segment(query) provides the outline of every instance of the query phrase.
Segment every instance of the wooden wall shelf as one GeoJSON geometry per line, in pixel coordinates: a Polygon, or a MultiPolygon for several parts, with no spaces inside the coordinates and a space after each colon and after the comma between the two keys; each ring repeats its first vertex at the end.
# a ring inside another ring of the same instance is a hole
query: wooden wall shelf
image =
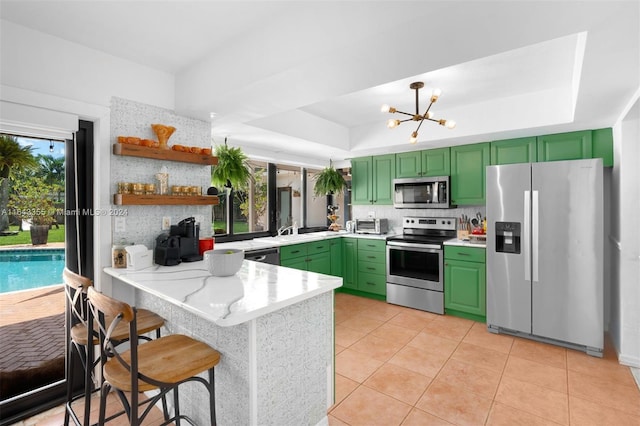
{"type": "Polygon", "coordinates": [[[165,150],[137,145],[117,143],[113,145],[113,154],[118,155],[129,156],[171,161],[182,162],[205,165],[217,165],[218,161],[217,157],[209,155],[197,154],[171,150],[165,150]]]}
{"type": "Polygon", "coordinates": [[[219,205],[219,200],[217,196],[185,196],[163,195],[145,195],[123,194],[114,194],[114,204],[117,205],[219,205]]]}

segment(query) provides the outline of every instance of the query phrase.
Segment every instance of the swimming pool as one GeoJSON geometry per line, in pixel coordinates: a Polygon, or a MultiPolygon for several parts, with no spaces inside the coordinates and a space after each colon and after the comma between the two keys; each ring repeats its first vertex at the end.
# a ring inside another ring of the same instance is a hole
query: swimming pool
{"type": "Polygon", "coordinates": [[[0,293],[37,288],[49,285],[62,283],[62,274],[65,264],[64,249],[29,249],[27,250],[0,250],[0,293]]]}

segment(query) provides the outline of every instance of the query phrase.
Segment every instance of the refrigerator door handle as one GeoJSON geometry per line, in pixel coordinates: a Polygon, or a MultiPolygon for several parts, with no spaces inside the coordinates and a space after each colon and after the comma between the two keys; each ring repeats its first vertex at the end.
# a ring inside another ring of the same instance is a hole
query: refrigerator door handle
{"type": "Polygon", "coordinates": [[[524,193],[524,219],[523,242],[524,270],[524,278],[526,282],[531,280],[531,260],[529,248],[530,248],[530,235],[531,221],[530,212],[531,214],[530,200],[531,196],[530,191],[526,190],[524,193]]]}
{"type": "Polygon", "coordinates": [[[539,191],[534,190],[532,200],[532,269],[532,282],[538,282],[539,251],[539,191]]]}

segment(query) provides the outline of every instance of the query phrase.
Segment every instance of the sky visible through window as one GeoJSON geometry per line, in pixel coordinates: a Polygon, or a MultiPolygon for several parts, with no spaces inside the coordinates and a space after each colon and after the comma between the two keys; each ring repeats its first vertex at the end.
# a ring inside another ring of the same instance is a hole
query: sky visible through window
{"type": "Polygon", "coordinates": [[[39,154],[47,156],[52,156],[56,158],[63,157],[65,156],[65,143],[62,141],[53,140],[53,152],[50,152],[50,141],[46,139],[40,139],[30,138],[18,136],[17,139],[21,146],[33,146],[32,154],[35,156],[39,154]]]}

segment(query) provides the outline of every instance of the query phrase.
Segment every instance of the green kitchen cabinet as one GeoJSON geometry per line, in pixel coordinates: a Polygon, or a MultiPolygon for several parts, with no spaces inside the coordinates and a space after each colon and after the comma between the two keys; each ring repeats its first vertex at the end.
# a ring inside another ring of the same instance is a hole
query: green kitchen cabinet
{"type": "Polygon", "coordinates": [[[611,128],[605,128],[601,129],[593,130],[592,135],[592,143],[593,145],[592,154],[594,158],[603,158],[603,166],[608,167],[612,167],[614,162],[613,155],[613,134],[611,128]]]}
{"type": "Polygon", "coordinates": [[[351,159],[352,186],[351,189],[351,201],[353,205],[362,205],[371,204],[371,200],[373,199],[372,191],[373,173],[373,161],[372,157],[351,159]]]}
{"type": "Polygon", "coordinates": [[[357,263],[358,259],[358,238],[348,238],[343,238],[343,252],[344,256],[343,271],[343,287],[348,289],[357,290],[357,271],[358,267],[357,263]]]}
{"type": "Polygon", "coordinates": [[[300,244],[295,244],[283,246],[280,249],[280,262],[281,266],[291,267],[293,268],[306,270],[307,245],[304,243],[300,244]],[[299,262],[303,262],[302,264],[299,262]]]}
{"type": "Polygon", "coordinates": [[[490,161],[491,165],[498,165],[537,162],[537,142],[536,137],[526,137],[522,138],[496,141],[490,143],[491,157],[490,161]]]}
{"type": "Polygon", "coordinates": [[[358,158],[351,160],[352,170],[352,177],[351,200],[353,205],[365,205],[369,204],[388,205],[393,205],[393,192],[392,181],[395,176],[395,154],[390,154],[370,157],[358,158]]]}
{"type": "Polygon", "coordinates": [[[322,253],[318,253],[312,256],[310,255],[307,262],[307,271],[330,275],[331,273],[331,256],[329,251],[327,251],[322,253]]]}
{"type": "Polygon", "coordinates": [[[418,177],[422,174],[421,157],[421,151],[416,151],[412,152],[396,153],[396,178],[407,178],[418,177]]]}
{"type": "Polygon", "coordinates": [[[482,248],[455,246],[445,246],[444,259],[444,280],[445,314],[462,317],[482,322],[486,322],[486,272],[485,255],[486,249],[482,248]]]}
{"type": "Polygon", "coordinates": [[[358,239],[357,264],[357,289],[360,291],[386,297],[386,243],[384,240],[366,239],[358,239]]]}
{"type": "Polygon", "coordinates": [[[330,250],[330,275],[341,277],[343,276],[343,256],[344,248],[343,250],[344,243],[342,238],[334,238],[329,240],[330,250]]]}
{"type": "Polygon", "coordinates": [[[490,142],[451,147],[451,176],[450,183],[451,187],[450,194],[451,204],[456,205],[481,205],[485,204],[485,187],[486,167],[490,165],[490,142]]]}
{"type": "Polygon", "coordinates": [[[297,269],[327,274],[331,274],[331,265],[330,246],[327,240],[312,242],[282,246],[280,249],[280,265],[297,269]]]}
{"type": "Polygon", "coordinates": [[[539,136],[537,138],[538,161],[552,161],[569,160],[593,158],[592,131],[590,130],[580,131],[567,133],[539,136]]]}
{"type": "Polygon", "coordinates": [[[422,176],[430,177],[433,176],[449,176],[451,171],[450,166],[450,148],[446,147],[446,148],[431,149],[422,151],[422,176]]]}
{"type": "Polygon", "coordinates": [[[396,178],[407,178],[427,176],[446,176],[450,175],[450,148],[435,149],[401,153],[396,154],[396,178]]]}

